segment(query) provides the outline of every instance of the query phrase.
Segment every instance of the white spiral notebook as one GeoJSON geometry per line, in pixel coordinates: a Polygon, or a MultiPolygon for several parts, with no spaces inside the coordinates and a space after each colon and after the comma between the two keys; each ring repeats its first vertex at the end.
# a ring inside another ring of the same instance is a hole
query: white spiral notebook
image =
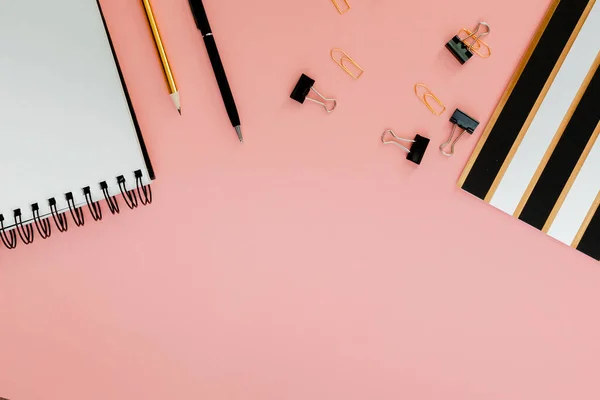
{"type": "Polygon", "coordinates": [[[29,244],[35,239],[48,237],[51,233],[82,225],[88,220],[98,220],[108,213],[116,214],[125,207],[134,208],[151,202],[150,182],[154,179],[154,172],[121,73],[99,4],[94,0],[0,0],[0,146],[2,153],[0,161],[0,237],[5,247],[14,248],[19,243],[29,244]]]}

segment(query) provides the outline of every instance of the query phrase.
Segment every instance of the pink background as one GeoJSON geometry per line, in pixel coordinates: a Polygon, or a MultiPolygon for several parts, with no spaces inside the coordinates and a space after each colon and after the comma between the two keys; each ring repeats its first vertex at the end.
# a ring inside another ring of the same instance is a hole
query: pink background
{"type": "Polygon", "coordinates": [[[13,251],[0,250],[0,396],[16,400],[232,399],[289,400],[324,399],[597,400],[600,396],[600,319],[600,269],[597,262],[474,199],[456,187],[457,178],[549,4],[549,0],[508,1],[436,0],[352,0],[353,10],[340,17],[329,0],[205,1],[241,115],[246,143],[240,146],[227,119],[204,47],[185,0],[153,0],[154,8],[182,94],[184,116],[179,117],[171,105],[140,0],[101,0],[157,172],[153,205],[103,220],[53,237],[13,251]],[[443,46],[462,27],[472,28],[481,18],[491,24],[493,57],[459,66],[443,46]],[[457,106],[482,121],[482,128],[458,145],[456,156],[448,160],[436,150],[452,128],[447,119],[457,106]],[[399,149],[379,143],[381,131],[389,127],[408,137],[420,132],[433,140],[420,168],[408,163],[399,149]],[[338,110],[330,116],[313,104],[300,105],[287,98],[302,71],[317,80],[316,88],[339,99],[338,110]],[[411,92],[415,82],[426,82],[450,108],[442,117],[434,117],[411,92]],[[328,58],[331,47],[342,47],[367,71],[358,82],[349,78],[328,58]]]}

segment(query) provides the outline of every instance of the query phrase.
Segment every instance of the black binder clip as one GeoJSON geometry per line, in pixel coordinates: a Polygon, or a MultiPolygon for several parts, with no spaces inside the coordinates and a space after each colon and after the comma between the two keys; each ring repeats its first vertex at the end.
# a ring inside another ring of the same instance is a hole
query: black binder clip
{"type": "Polygon", "coordinates": [[[407,153],[407,159],[418,165],[420,164],[426,151],[430,141],[430,139],[424,137],[417,134],[413,140],[398,137],[392,129],[388,129],[382,133],[381,139],[382,143],[387,144],[391,144],[395,145],[399,147],[407,153]],[[393,138],[393,140],[385,140],[385,136],[389,133],[393,138]],[[411,144],[409,148],[402,144],[402,142],[411,144]]]}
{"type": "Polygon", "coordinates": [[[480,43],[479,39],[484,36],[489,35],[491,29],[486,22],[479,22],[475,30],[469,35],[466,38],[462,39],[457,35],[452,38],[446,45],[446,47],[455,57],[461,64],[465,64],[473,55],[474,46],[479,45],[480,43]],[[479,34],[480,27],[485,27],[487,31],[479,34]],[[468,43],[469,39],[472,43],[468,43]]]}
{"type": "Polygon", "coordinates": [[[293,100],[297,101],[302,104],[303,104],[305,100],[308,100],[323,106],[328,113],[332,113],[335,109],[337,105],[337,101],[331,98],[327,98],[320,94],[314,87],[315,80],[312,79],[303,73],[295,87],[290,96],[293,100]],[[311,91],[318,95],[321,100],[316,99],[308,97],[311,91]],[[328,108],[328,104],[330,105],[328,108]]]}
{"type": "Polygon", "coordinates": [[[454,155],[454,149],[456,144],[461,137],[466,133],[472,134],[479,125],[478,121],[472,118],[465,113],[458,109],[456,110],[449,121],[453,123],[453,127],[448,141],[440,145],[440,150],[444,155],[449,157],[454,155]],[[463,130],[456,138],[453,142],[453,139],[457,126],[463,130]],[[448,154],[444,149],[449,145],[451,145],[451,150],[448,154]]]}

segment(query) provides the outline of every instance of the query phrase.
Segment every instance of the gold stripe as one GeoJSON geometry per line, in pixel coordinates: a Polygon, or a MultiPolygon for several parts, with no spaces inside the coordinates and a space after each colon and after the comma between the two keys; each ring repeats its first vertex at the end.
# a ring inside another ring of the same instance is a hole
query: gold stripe
{"type": "Polygon", "coordinates": [[[512,146],[510,151],[484,200],[489,203],[493,197],[509,166],[525,136],[534,118],[538,111],[563,64],[572,47],[596,0],[590,0],[586,8],[581,16],[564,49],[539,96],[526,121],[512,146]]]}
{"type": "Polygon", "coordinates": [[[542,230],[543,232],[548,233],[549,230],[555,219],[567,196],[590,152],[593,147],[600,132],[600,121],[588,142],[574,169],[560,195],[551,213],[542,230]]]}
{"type": "Polygon", "coordinates": [[[589,71],[563,120],[552,140],[539,165],[520,201],[513,215],[518,218],[522,212],[541,176],[547,164],[563,134],[571,120],[573,115],[596,72],[600,64],[600,51],[589,71]]]}
{"type": "Polygon", "coordinates": [[[476,146],[459,179],[458,184],[459,188],[463,186],[484,145],[493,129],[501,113],[512,93],[540,40],[556,10],[561,0],[553,0],[536,33],[529,47],[521,60],[506,89],[496,109],[492,115],[485,130],[476,146]]]}
{"type": "Polygon", "coordinates": [[[581,241],[590,224],[600,205],[600,190],[597,196],[585,219],[576,236],[571,246],[571,247],[575,248],[579,248],[578,247],[581,241]]]}

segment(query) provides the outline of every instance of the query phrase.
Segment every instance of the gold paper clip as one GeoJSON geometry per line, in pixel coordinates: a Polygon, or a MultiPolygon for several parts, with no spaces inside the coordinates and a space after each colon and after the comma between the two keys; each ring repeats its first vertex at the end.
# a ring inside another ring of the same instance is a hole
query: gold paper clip
{"type": "Polygon", "coordinates": [[[350,11],[351,7],[348,0],[340,0],[344,2],[345,6],[346,7],[342,7],[338,1],[339,0],[332,0],[332,1],[338,12],[342,15],[350,11]]]}
{"type": "Polygon", "coordinates": [[[338,48],[333,48],[330,53],[332,60],[337,64],[349,75],[356,80],[360,78],[364,72],[364,69],[353,59],[343,50],[338,48]],[[346,62],[350,63],[352,67],[356,70],[357,74],[350,70],[345,64],[346,62]],[[341,55],[340,59],[336,58],[336,54],[341,55]]]}
{"type": "Polygon", "coordinates": [[[426,106],[434,115],[439,116],[443,114],[446,109],[446,107],[436,95],[424,84],[418,82],[414,88],[416,96],[420,99],[422,103],[426,105],[426,106]],[[431,99],[441,107],[441,111],[436,111],[436,109],[430,104],[428,99],[431,99]],[[419,88],[425,88],[425,93],[419,95],[419,88]]]}
{"type": "Polygon", "coordinates": [[[476,40],[474,37],[475,33],[465,28],[458,32],[459,38],[463,33],[468,36],[462,40],[465,44],[469,45],[469,49],[475,54],[483,58],[489,58],[492,53],[490,46],[485,42],[478,37],[476,40]],[[485,49],[484,54],[479,51],[481,48],[485,49]],[[467,43],[468,40],[472,40],[472,43],[467,43]]]}

